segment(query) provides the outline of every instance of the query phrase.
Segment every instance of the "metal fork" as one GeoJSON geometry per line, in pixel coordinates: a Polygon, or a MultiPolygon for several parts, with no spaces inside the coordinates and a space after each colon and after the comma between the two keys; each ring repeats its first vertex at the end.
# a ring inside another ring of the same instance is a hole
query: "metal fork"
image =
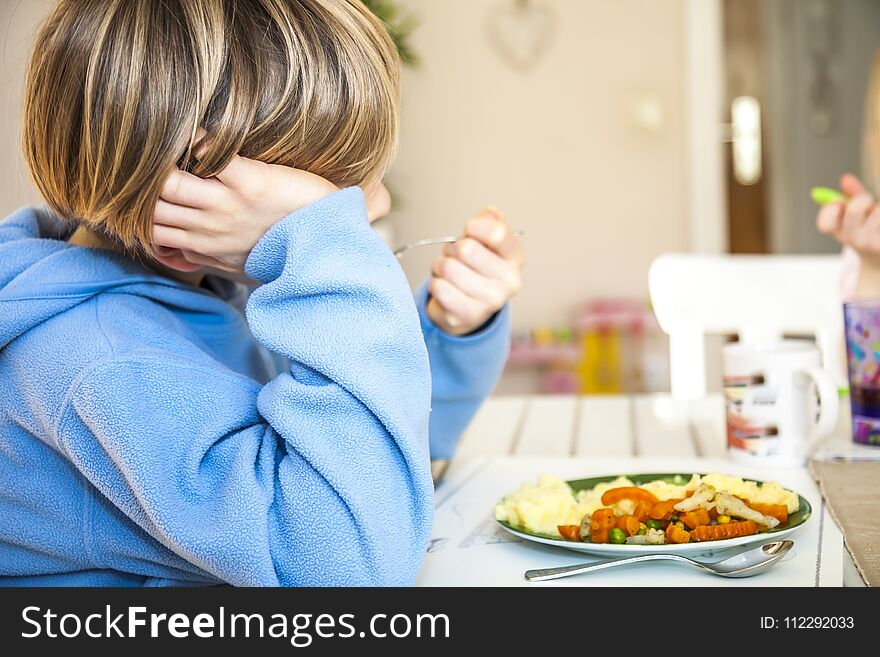
{"type": "MultiPolygon", "coordinates": [[[[393,253],[398,259],[406,252],[411,249],[416,247],[436,244],[449,243],[453,243],[462,238],[459,236],[444,236],[444,237],[421,239],[406,244],[393,251],[393,253]]],[[[523,230],[518,230],[513,233],[517,237],[523,237],[525,233],[523,230]]]]}

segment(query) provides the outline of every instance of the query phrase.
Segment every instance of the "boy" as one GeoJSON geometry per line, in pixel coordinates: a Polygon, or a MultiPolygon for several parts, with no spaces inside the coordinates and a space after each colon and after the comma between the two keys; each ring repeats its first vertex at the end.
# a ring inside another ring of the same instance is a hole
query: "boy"
{"type": "Polygon", "coordinates": [[[427,427],[436,456],[448,456],[456,437],[493,385],[503,363],[508,335],[506,300],[518,288],[522,251],[495,211],[484,212],[468,225],[467,236],[437,260],[429,288],[412,299],[401,269],[367,222],[387,209],[380,183],[397,141],[397,56],[383,27],[359,2],[338,0],[61,0],[36,39],[25,92],[24,143],[33,178],[55,213],[25,208],[0,224],[0,571],[2,584],[123,585],[397,585],[413,583],[429,535],[432,507],[427,427]],[[257,285],[240,313],[243,288],[230,281],[245,275],[257,285]]]}

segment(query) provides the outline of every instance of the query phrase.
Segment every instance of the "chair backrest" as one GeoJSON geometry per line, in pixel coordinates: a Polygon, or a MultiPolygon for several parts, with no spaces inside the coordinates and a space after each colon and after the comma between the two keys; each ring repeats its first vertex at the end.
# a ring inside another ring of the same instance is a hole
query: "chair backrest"
{"type": "Polygon", "coordinates": [[[737,334],[741,342],[753,342],[777,339],[787,335],[813,335],[823,355],[824,366],[840,385],[846,382],[845,359],[843,352],[843,316],[839,282],[842,257],[835,255],[762,255],[758,256],[728,255],[667,254],[659,257],[652,263],[649,274],[650,297],[659,324],[670,340],[670,381],[673,398],[696,399],[706,395],[706,357],[704,336],[714,334],[737,334]]]}

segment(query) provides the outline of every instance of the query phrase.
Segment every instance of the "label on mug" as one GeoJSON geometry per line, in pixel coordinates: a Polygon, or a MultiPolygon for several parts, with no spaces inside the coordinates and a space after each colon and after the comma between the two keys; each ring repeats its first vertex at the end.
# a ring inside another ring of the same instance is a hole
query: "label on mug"
{"type": "Polygon", "coordinates": [[[728,448],[742,451],[754,456],[768,457],[777,455],[780,450],[779,430],[776,419],[777,415],[778,393],[774,388],[766,385],[763,375],[757,374],[745,376],[723,376],[723,385],[726,407],[728,448]]]}

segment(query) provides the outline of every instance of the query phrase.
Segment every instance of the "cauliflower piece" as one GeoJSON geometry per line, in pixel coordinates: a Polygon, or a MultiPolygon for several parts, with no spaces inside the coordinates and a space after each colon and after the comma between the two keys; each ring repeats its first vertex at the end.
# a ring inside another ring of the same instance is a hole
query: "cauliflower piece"
{"type": "Polygon", "coordinates": [[[673,507],[678,511],[685,512],[692,511],[701,507],[709,510],[714,506],[713,501],[717,493],[714,488],[702,482],[696,489],[691,497],[685,499],[673,507]]]}
{"type": "Polygon", "coordinates": [[[720,492],[715,497],[715,507],[719,514],[727,515],[753,521],[757,524],[773,529],[779,523],[779,519],[765,515],[749,507],[741,500],[725,492],[720,492]]]}
{"type": "Polygon", "coordinates": [[[626,544],[641,545],[662,545],[666,543],[665,535],[662,530],[654,529],[648,529],[646,534],[627,537],[626,544]]]}

